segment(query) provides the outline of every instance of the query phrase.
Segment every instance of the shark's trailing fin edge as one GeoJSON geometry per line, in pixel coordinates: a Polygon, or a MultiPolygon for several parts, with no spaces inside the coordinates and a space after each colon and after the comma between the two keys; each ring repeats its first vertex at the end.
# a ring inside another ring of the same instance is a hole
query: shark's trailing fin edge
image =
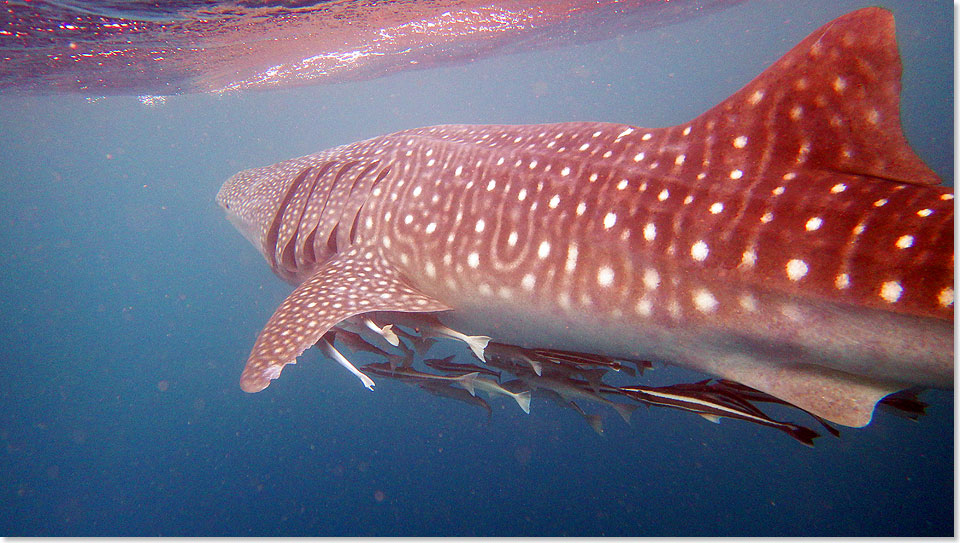
{"type": "Polygon", "coordinates": [[[241,388],[247,392],[257,392],[267,387],[270,381],[278,377],[284,365],[295,362],[297,357],[305,350],[316,343],[331,327],[351,316],[372,311],[430,312],[448,310],[447,306],[421,293],[410,286],[370,248],[354,247],[330,260],[313,275],[299,286],[281,303],[257,338],[241,377],[241,388]]]}
{"type": "Polygon", "coordinates": [[[784,365],[777,367],[755,365],[744,361],[723,373],[730,373],[733,380],[781,399],[814,415],[845,426],[863,427],[869,424],[872,419],[875,406],[883,397],[907,387],[902,384],[880,381],[814,365],[784,365]]]}
{"type": "Polygon", "coordinates": [[[709,162],[712,168],[725,173],[743,162],[743,152],[753,152],[757,154],[750,162],[771,172],[793,168],[824,170],[918,185],[937,185],[941,180],[910,148],[902,131],[899,112],[901,67],[892,13],[882,8],[865,8],[840,17],[811,34],[743,88],[690,123],[690,130],[720,133],[735,131],[742,135],[718,147],[709,162]],[[764,137],[762,142],[750,141],[764,137]]]}

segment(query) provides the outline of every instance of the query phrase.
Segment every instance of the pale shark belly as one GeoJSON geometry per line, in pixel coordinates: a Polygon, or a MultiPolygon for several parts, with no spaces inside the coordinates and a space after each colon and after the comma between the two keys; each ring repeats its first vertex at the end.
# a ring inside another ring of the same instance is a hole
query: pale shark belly
{"type": "Polygon", "coordinates": [[[770,367],[812,365],[878,380],[901,384],[948,388],[953,384],[953,344],[952,323],[823,302],[813,302],[781,297],[779,301],[761,303],[772,307],[743,314],[741,319],[716,322],[705,319],[685,319],[681,316],[650,319],[633,314],[636,305],[628,300],[609,313],[593,314],[595,308],[586,306],[565,307],[516,296],[511,301],[495,296],[458,299],[456,293],[441,291],[436,296],[457,309],[440,315],[444,324],[471,335],[487,335],[499,341],[530,348],[549,346],[553,348],[601,354],[615,358],[643,359],[680,365],[715,374],[726,375],[724,360],[749,360],[770,367]]]}
{"type": "Polygon", "coordinates": [[[826,302],[814,302],[782,296],[753,294],[758,306],[738,318],[711,319],[700,316],[683,317],[682,310],[652,307],[650,316],[637,314],[635,302],[608,303],[600,313],[594,305],[561,306],[544,298],[528,298],[507,287],[501,294],[463,298],[456,292],[438,286],[437,297],[457,309],[440,315],[446,325],[472,335],[487,335],[498,341],[533,348],[545,347],[601,354],[612,358],[639,359],[682,366],[740,382],[769,393],[841,424],[861,427],[870,421],[875,403],[889,393],[912,386],[953,387],[953,339],[951,322],[895,314],[826,302]],[[649,318],[659,312],[661,318],[649,318]]]}

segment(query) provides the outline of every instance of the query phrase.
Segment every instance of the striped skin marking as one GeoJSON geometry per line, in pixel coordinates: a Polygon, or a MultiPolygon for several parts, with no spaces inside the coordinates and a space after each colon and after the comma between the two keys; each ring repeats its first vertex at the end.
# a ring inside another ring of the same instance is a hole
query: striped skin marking
{"type": "Polygon", "coordinates": [[[576,269],[577,261],[579,253],[578,246],[572,243],[568,246],[567,253],[564,268],[567,273],[572,273],[576,269]]]}
{"type": "MultiPolygon", "coordinates": [[[[880,311],[890,323],[902,315],[938,324],[952,320],[952,193],[934,186],[938,178],[911,153],[899,131],[897,85],[899,67],[888,14],[869,8],[817,31],[743,89],[694,120],[678,126],[654,129],[588,122],[530,126],[450,125],[406,130],[238,174],[225,184],[218,199],[280,277],[304,286],[354,248],[369,262],[311,292],[307,301],[285,305],[251,355],[247,383],[264,384],[300,353],[295,351],[331,321],[384,300],[395,311],[418,311],[423,306],[415,296],[399,302],[393,291],[415,293],[443,307],[475,307],[476,296],[496,297],[501,316],[538,324],[541,315],[563,315],[565,329],[585,328],[587,336],[636,345],[704,371],[735,371],[710,365],[709,340],[700,345],[677,344],[682,329],[690,339],[735,333],[760,368],[780,363],[748,348],[771,340],[770,322],[799,327],[790,351],[817,361],[831,358],[815,354],[824,341],[836,341],[811,307],[834,304],[854,320],[880,311]],[[838,36],[866,28],[877,36],[845,44],[838,36]],[[615,326],[621,336],[605,337],[606,326],[615,326]],[[367,270],[386,270],[375,280],[367,270]]],[[[879,334],[869,339],[891,353],[888,358],[917,356],[890,343],[900,330],[858,324],[845,335],[879,334]]],[[[768,390],[817,410],[832,407],[775,387],[768,390]]]]}

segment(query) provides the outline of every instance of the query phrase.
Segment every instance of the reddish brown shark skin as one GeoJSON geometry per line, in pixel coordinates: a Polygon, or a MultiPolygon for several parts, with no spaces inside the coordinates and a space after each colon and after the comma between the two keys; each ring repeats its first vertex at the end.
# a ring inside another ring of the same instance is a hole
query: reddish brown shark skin
{"type": "Polygon", "coordinates": [[[271,318],[256,343],[241,380],[244,390],[258,391],[340,319],[367,311],[432,311],[454,309],[448,320],[464,331],[489,335],[497,341],[677,363],[749,385],[840,424],[867,425],[877,400],[908,385],[953,386],[953,194],[907,146],[899,121],[900,64],[891,13],[870,7],[845,15],[817,30],[739,92],[687,124],[655,129],[585,122],[544,125],[449,125],[408,130],[239,174],[223,185],[218,200],[281,276],[300,285],[271,318]]]}

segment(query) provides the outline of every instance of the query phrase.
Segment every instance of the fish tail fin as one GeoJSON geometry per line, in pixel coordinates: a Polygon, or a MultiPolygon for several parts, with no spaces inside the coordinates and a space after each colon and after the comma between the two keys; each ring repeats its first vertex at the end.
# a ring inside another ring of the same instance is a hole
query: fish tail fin
{"type": "Polygon", "coordinates": [[[383,337],[392,345],[396,347],[400,345],[400,341],[398,335],[393,330],[393,325],[389,324],[381,328],[380,331],[383,337]]]}
{"type": "Polygon", "coordinates": [[[899,110],[902,68],[897,47],[893,14],[885,9],[873,7],[858,10],[838,18],[815,31],[747,85],[684,127],[685,133],[708,133],[718,140],[708,161],[716,174],[727,174],[740,164],[752,164],[777,180],[797,170],[824,170],[922,185],[939,185],[940,179],[911,149],[902,131],[899,110]]]}
{"type": "Polygon", "coordinates": [[[479,376],[479,372],[475,372],[467,374],[458,377],[457,380],[461,386],[471,394],[471,396],[476,396],[474,383],[478,376],[479,376]]]}
{"type": "Polygon", "coordinates": [[[524,356],[524,358],[529,364],[537,376],[542,376],[542,366],[541,362],[529,356],[524,356]]]}
{"type": "Polygon", "coordinates": [[[404,361],[402,355],[389,355],[387,359],[389,366],[392,371],[404,365],[404,361]]]}
{"type": "Polygon", "coordinates": [[[412,339],[413,347],[416,353],[420,354],[422,356],[435,344],[437,340],[433,338],[417,337],[419,338],[412,339]]]}
{"type": "Polygon", "coordinates": [[[583,416],[591,427],[597,434],[601,436],[605,435],[602,423],[602,417],[598,414],[589,415],[585,413],[583,416]]]}
{"type": "Polygon", "coordinates": [[[639,405],[632,405],[616,403],[611,404],[613,407],[628,425],[630,424],[630,419],[633,412],[639,405]]]}
{"type": "Polygon", "coordinates": [[[530,391],[526,391],[519,393],[515,394],[514,397],[520,407],[526,414],[530,413],[531,394],[530,391]]]}
{"type": "Polygon", "coordinates": [[[484,351],[491,338],[486,336],[464,336],[463,341],[467,343],[472,352],[478,357],[481,362],[486,363],[484,356],[484,351]]]}
{"type": "Polygon", "coordinates": [[[801,443],[812,448],[814,445],[814,439],[820,437],[820,434],[809,428],[803,426],[792,424],[784,424],[781,429],[796,440],[801,443]]]}
{"type": "Polygon", "coordinates": [[[715,424],[719,424],[721,422],[721,418],[716,415],[708,413],[701,413],[696,413],[706,420],[715,424]]]}

